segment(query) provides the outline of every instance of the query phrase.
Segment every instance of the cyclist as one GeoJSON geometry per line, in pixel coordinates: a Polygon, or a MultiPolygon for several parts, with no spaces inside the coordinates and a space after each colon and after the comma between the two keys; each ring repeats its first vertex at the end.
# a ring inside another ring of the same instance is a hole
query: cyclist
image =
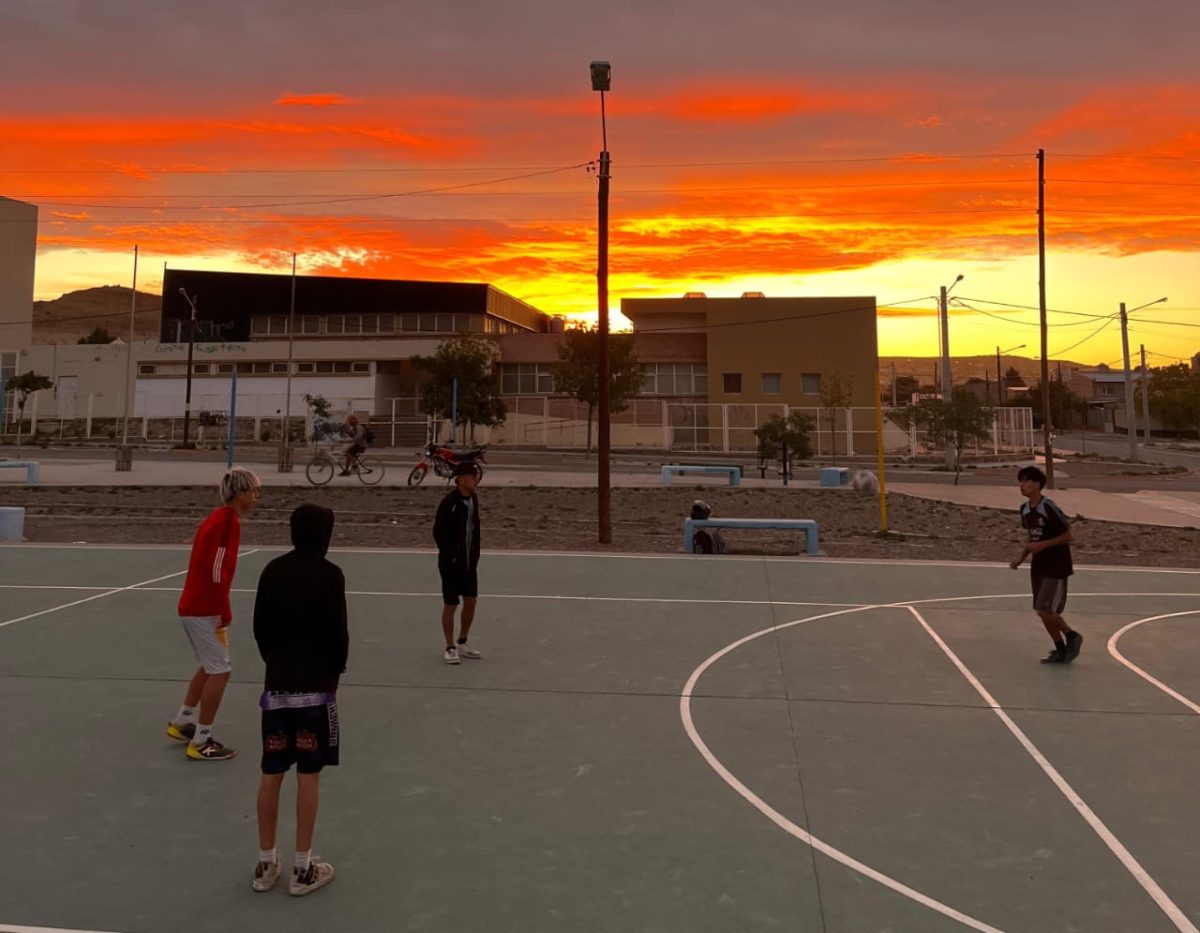
{"type": "Polygon", "coordinates": [[[347,476],[351,474],[354,460],[366,451],[368,442],[366,429],[359,421],[356,415],[349,413],[346,418],[341,432],[350,437],[350,442],[345,451],[344,458],[344,467],[340,475],[347,476]]]}

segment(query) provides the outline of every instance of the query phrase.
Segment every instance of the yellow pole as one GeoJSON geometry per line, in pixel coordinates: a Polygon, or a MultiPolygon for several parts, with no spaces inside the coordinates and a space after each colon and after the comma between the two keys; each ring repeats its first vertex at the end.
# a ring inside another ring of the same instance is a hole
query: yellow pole
{"type": "Polygon", "coordinates": [[[880,380],[878,370],[876,366],[875,379],[875,393],[876,421],[877,458],[879,486],[880,533],[886,533],[888,529],[887,514],[885,464],[884,463],[884,444],[882,404],[880,394],[880,380]]]}

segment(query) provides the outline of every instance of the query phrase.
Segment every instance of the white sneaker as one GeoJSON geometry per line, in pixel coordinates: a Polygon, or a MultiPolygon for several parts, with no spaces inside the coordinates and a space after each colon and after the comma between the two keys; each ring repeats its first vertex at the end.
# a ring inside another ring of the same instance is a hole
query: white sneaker
{"type": "Polygon", "coordinates": [[[461,643],[457,645],[457,653],[460,658],[467,659],[480,659],[483,657],[480,651],[473,649],[468,643],[461,643]]]}
{"type": "Polygon", "coordinates": [[[266,892],[272,890],[280,875],[280,864],[278,858],[272,862],[258,862],[256,868],[252,886],[255,892],[266,892]]]}
{"type": "Polygon", "coordinates": [[[294,896],[305,896],[329,883],[334,879],[335,871],[331,864],[313,859],[307,871],[302,874],[294,870],[289,885],[289,895],[294,896]]]}
{"type": "Polygon", "coordinates": [[[452,665],[456,665],[460,663],[460,659],[458,650],[452,646],[446,648],[444,652],[444,663],[452,665]]]}

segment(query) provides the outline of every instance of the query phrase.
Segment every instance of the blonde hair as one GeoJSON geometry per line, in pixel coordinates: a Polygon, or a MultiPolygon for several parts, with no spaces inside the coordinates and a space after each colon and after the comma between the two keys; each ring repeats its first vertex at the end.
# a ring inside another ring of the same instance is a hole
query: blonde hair
{"type": "Polygon", "coordinates": [[[262,484],[254,471],[240,467],[235,467],[223,475],[220,485],[221,498],[224,503],[232,502],[238,494],[251,491],[262,484]]]}

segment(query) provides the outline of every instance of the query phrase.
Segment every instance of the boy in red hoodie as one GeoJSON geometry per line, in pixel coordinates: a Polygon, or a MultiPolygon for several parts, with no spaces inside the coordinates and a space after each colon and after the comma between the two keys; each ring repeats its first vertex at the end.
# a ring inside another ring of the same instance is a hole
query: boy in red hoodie
{"type": "Polygon", "coordinates": [[[183,703],[175,719],[168,723],[167,735],[174,740],[187,743],[186,756],[193,760],[227,760],[237,753],[212,738],[212,726],[231,672],[227,627],[231,622],[230,592],[236,567],[240,537],[240,519],[256,507],[261,496],[261,482],[251,470],[235,467],[222,477],[220,488],[223,505],[212,512],[203,522],[194,539],[183,593],[178,604],[178,613],[199,665],[188,685],[183,703]]]}

